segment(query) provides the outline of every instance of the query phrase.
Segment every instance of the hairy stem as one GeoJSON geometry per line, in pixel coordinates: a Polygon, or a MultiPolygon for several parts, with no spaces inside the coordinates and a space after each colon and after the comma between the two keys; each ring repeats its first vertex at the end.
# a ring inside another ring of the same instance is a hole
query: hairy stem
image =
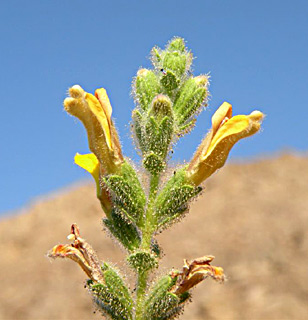
{"type": "MultiPolygon", "coordinates": [[[[151,246],[152,235],[154,231],[155,225],[155,217],[153,213],[154,207],[154,203],[156,196],[159,183],[160,175],[152,175],[150,182],[150,189],[145,219],[145,225],[142,231],[142,239],[141,248],[145,250],[150,250],[151,246]]],[[[136,320],[142,320],[143,305],[145,297],[145,293],[147,285],[148,271],[144,272],[145,271],[138,271],[137,290],[136,313],[136,320]]]]}
{"type": "Polygon", "coordinates": [[[154,210],[154,203],[157,193],[158,186],[160,177],[159,175],[153,175],[151,176],[150,185],[150,189],[147,207],[145,221],[145,226],[142,232],[142,239],[141,248],[144,249],[150,249],[151,243],[152,235],[154,231],[156,219],[155,218],[153,210],[154,210]]]}
{"type": "Polygon", "coordinates": [[[135,319],[138,320],[142,320],[143,314],[142,316],[143,310],[143,306],[145,295],[145,291],[147,286],[147,282],[148,272],[139,272],[138,276],[137,289],[137,298],[136,305],[137,303],[136,311],[136,315],[135,319]]]}

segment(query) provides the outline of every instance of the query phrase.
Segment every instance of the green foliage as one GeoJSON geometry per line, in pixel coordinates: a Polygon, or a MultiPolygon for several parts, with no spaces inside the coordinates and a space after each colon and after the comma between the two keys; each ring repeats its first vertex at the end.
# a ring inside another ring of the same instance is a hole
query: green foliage
{"type": "Polygon", "coordinates": [[[207,90],[208,80],[206,76],[192,77],[191,70],[192,54],[186,49],[184,40],[180,38],[175,38],[170,41],[165,50],[157,48],[153,48],[152,55],[153,70],[140,69],[135,80],[133,93],[137,102],[137,106],[133,113],[133,129],[136,146],[140,149],[143,159],[143,166],[152,174],[157,174],[163,171],[166,166],[166,158],[171,148],[171,143],[175,141],[178,137],[188,133],[194,125],[194,118],[202,109],[206,104],[208,94],[207,90]]]}
{"type": "Polygon", "coordinates": [[[142,110],[147,110],[149,107],[154,97],[160,93],[160,85],[157,77],[155,73],[152,71],[145,69],[141,69],[138,73],[135,82],[135,96],[138,103],[142,110]]]}
{"type": "Polygon", "coordinates": [[[133,84],[133,92],[137,105],[132,114],[133,123],[132,128],[135,144],[140,151],[142,158],[142,164],[150,176],[150,186],[147,199],[134,170],[128,162],[124,162],[120,171],[115,174],[104,176],[103,181],[111,197],[113,206],[108,219],[104,219],[104,224],[112,234],[130,253],[127,259],[128,265],[138,274],[137,290],[136,314],[132,316],[131,301],[127,289],[123,288],[124,284],[115,272],[109,268],[104,271],[105,283],[92,285],[91,289],[95,296],[100,309],[109,314],[112,319],[143,319],[154,320],[173,319],[179,315],[183,308],[184,303],[191,295],[187,292],[178,295],[171,291],[175,283],[175,279],[167,275],[158,280],[150,290],[145,301],[146,285],[147,274],[158,266],[160,251],[159,247],[153,238],[154,232],[161,228],[169,225],[187,211],[191,199],[200,193],[201,188],[188,183],[185,178],[185,167],[174,173],[164,186],[160,186],[160,176],[165,169],[167,156],[177,138],[188,132],[194,126],[194,118],[206,104],[208,80],[206,76],[192,77],[190,69],[193,55],[187,50],[183,39],[175,38],[170,41],[165,50],[153,47],[152,54],[153,70],[143,69],[139,70],[133,84]],[[129,305],[125,305],[124,299],[129,299],[129,305]],[[126,292],[121,296],[121,289],[126,292]]]}
{"type": "Polygon", "coordinates": [[[112,196],[113,202],[118,209],[127,217],[130,222],[140,226],[143,224],[144,210],[145,204],[146,202],[145,195],[139,181],[135,171],[132,167],[128,162],[124,162],[121,168],[121,173],[118,175],[109,175],[104,178],[104,182],[112,196]]]}
{"type": "Polygon", "coordinates": [[[157,258],[158,257],[150,252],[142,250],[138,250],[130,255],[131,256],[128,256],[127,260],[130,266],[138,272],[144,273],[145,272],[155,268],[158,266],[157,258]]]}
{"type": "Polygon", "coordinates": [[[207,96],[207,87],[208,81],[206,76],[198,76],[200,77],[190,78],[185,82],[178,93],[174,105],[174,110],[178,120],[178,125],[180,126],[182,125],[197,112],[199,111],[201,107],[205,105],[207,96]]]}
{"type": "Polygon", "coordinates": [[[188,206],[188,202],[199,193],[200,193],[203,188],[190,185],[185,182],[185,168],[175,171],[172,177],[167,183],[163,189],[158,196],[155,203],[155,211],[156,223],[157,227],[161,227],[166,224],[171,222],[182,214],[187,210],[188,206]]]}
{"type": "Polygon", "coordinates": [[[140,232],[138,230],[135,224],[131,222],[126,218],[126,214],[122,213],[120,209],[113,208],[110,215],[110,217],[108,220],[107,218],[103,219],[103,222],[106,227],[111,233],[127,250],[132,251],[139,247],[141,242],[140,232]]]}
{"type": "Polygon", "coordinates": [[[174,286],[175,282],[169,275],[164,276],[158,280],[150,291],[148,298],[145,302],[143,319],[150,320],[162,320],[173,319],[180,314],[183,308],[183,303],[188,299],[182,299],[170,291],[173,286],[174,286]]]}
{"type": "Polygon", "coordinates": [[[128,289],[125,285],[122,279],[116,270],[109,265],[105,263],[102,268],[105,282],[104,284],[98,283],[96,284],[89,280],[88,285],[94,297],[94,300],[98,307],[101,312],[105,315],[109,316],[113,319],[122,320],[129,320],[133,319],[133,300],[130,294],[128,289]]]}

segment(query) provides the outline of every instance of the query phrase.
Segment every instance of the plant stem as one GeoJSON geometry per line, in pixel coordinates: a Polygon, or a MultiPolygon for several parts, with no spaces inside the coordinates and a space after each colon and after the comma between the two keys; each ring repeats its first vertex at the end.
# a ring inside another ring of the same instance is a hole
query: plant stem
{"type": "MultiPolygon", "coordinates": [[[[150,189],[147,208],[146,212],[145,225],[142,231],[142,236],[141,249],[150,250],[151,246],[152,235],[155,227],[155,217],[153,214],[153,209],[154,203],[156,196],[159,183],[160,175],[152,175],[150,181],[150,189]]],[[[145,297],[145,293],[147,285],[148,271],[138,271],[137,290],[136,313],[135,320],[142,320],[143,306],[145,297]]]]}
{"type": "Polygon", "coordinates": [[[151,244],[152,236],[155,226],[155,217],[153,213],[153,209],[154,203],[156,196],[159,183],[160,177],[159,175],[152,175],[150,181],[150,189],[147,208],[146,213],[146,217],[145,226],[143,230],[142,231],[142,239],[141,248],[144,249],[150,249],[151,244]]]}
{"type": "Polygon", "coordinates": [[[139,272],[138,276],[137,289],[136,314],[135,320],[142,320],[143,314],[142,316],[143,310],[143,305],[145,296],[145,292],[147,285],[147,280],[148,272],[139,272]]]}

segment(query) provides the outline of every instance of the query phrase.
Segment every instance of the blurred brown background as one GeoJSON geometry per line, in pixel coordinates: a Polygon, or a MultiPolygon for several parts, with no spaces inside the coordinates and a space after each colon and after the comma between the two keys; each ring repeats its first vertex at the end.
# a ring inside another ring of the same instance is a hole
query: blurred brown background
{"type": "MultiPolygon", "coordinates": [[[[193,291],[194,301],[189,304],[181,318],[194,320],[211,319],[308,319],[308,156],[284,154],[273,158],[246,163],[228,165],[206,182],[204,194],[192,204],[191,209],[182,222],[174,225],[168,230],[157,236],[165,255],[157,275],[167,272],[171,267],[182,268],[184,258],[190,259],[210,254],[216,257],[212,265],[224,267],[228,280],[223,286],[208,278],[193,291]]],[[[94,312],[90,295],[83,287],[85,276],[79,267],[71,261],[58,260],[50,262],[45,253],[55,244],[67,242],[66,237],[69,233],[71,223],[75,222],[80,226],[81,234],[97,251],[101,259],[115,263],[127,275],[130,271],[125,267],[124,252],[102,230],[101,220],[102,214],[99,204],[95,197],[94,182],[76,186],[40,200],[13,216],[4,218],[0,222],[0,285],[0,319],[101,319],[100,314],[94,312]]]]}

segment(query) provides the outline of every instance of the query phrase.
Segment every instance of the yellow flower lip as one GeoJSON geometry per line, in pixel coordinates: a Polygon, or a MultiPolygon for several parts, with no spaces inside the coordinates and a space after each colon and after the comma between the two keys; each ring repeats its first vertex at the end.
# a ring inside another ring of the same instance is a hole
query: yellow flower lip
{"type": "Polygon", "coordinates": [[[75,85],[69,89],[69,93],[72,98],[77,99],[84,98],[85,94],[85,91],[80,87],[82,86],[76,85],[75,85]]]}
{"type": "Polygon", "coordinates": [[[263,113],[259,111],[254,111],[249,115],[242,115],[232,116],[232,108],[231,104],[224,102],[215,113],[212,118],[212,128],[197,150],[187,169],[187,179],[196,185],[198,185],[206,179],[215,172],[215,171],[223,166],[233,145],[241,139],[254,134],[260,129],[261,123],[264,117],[263,113]]]}

